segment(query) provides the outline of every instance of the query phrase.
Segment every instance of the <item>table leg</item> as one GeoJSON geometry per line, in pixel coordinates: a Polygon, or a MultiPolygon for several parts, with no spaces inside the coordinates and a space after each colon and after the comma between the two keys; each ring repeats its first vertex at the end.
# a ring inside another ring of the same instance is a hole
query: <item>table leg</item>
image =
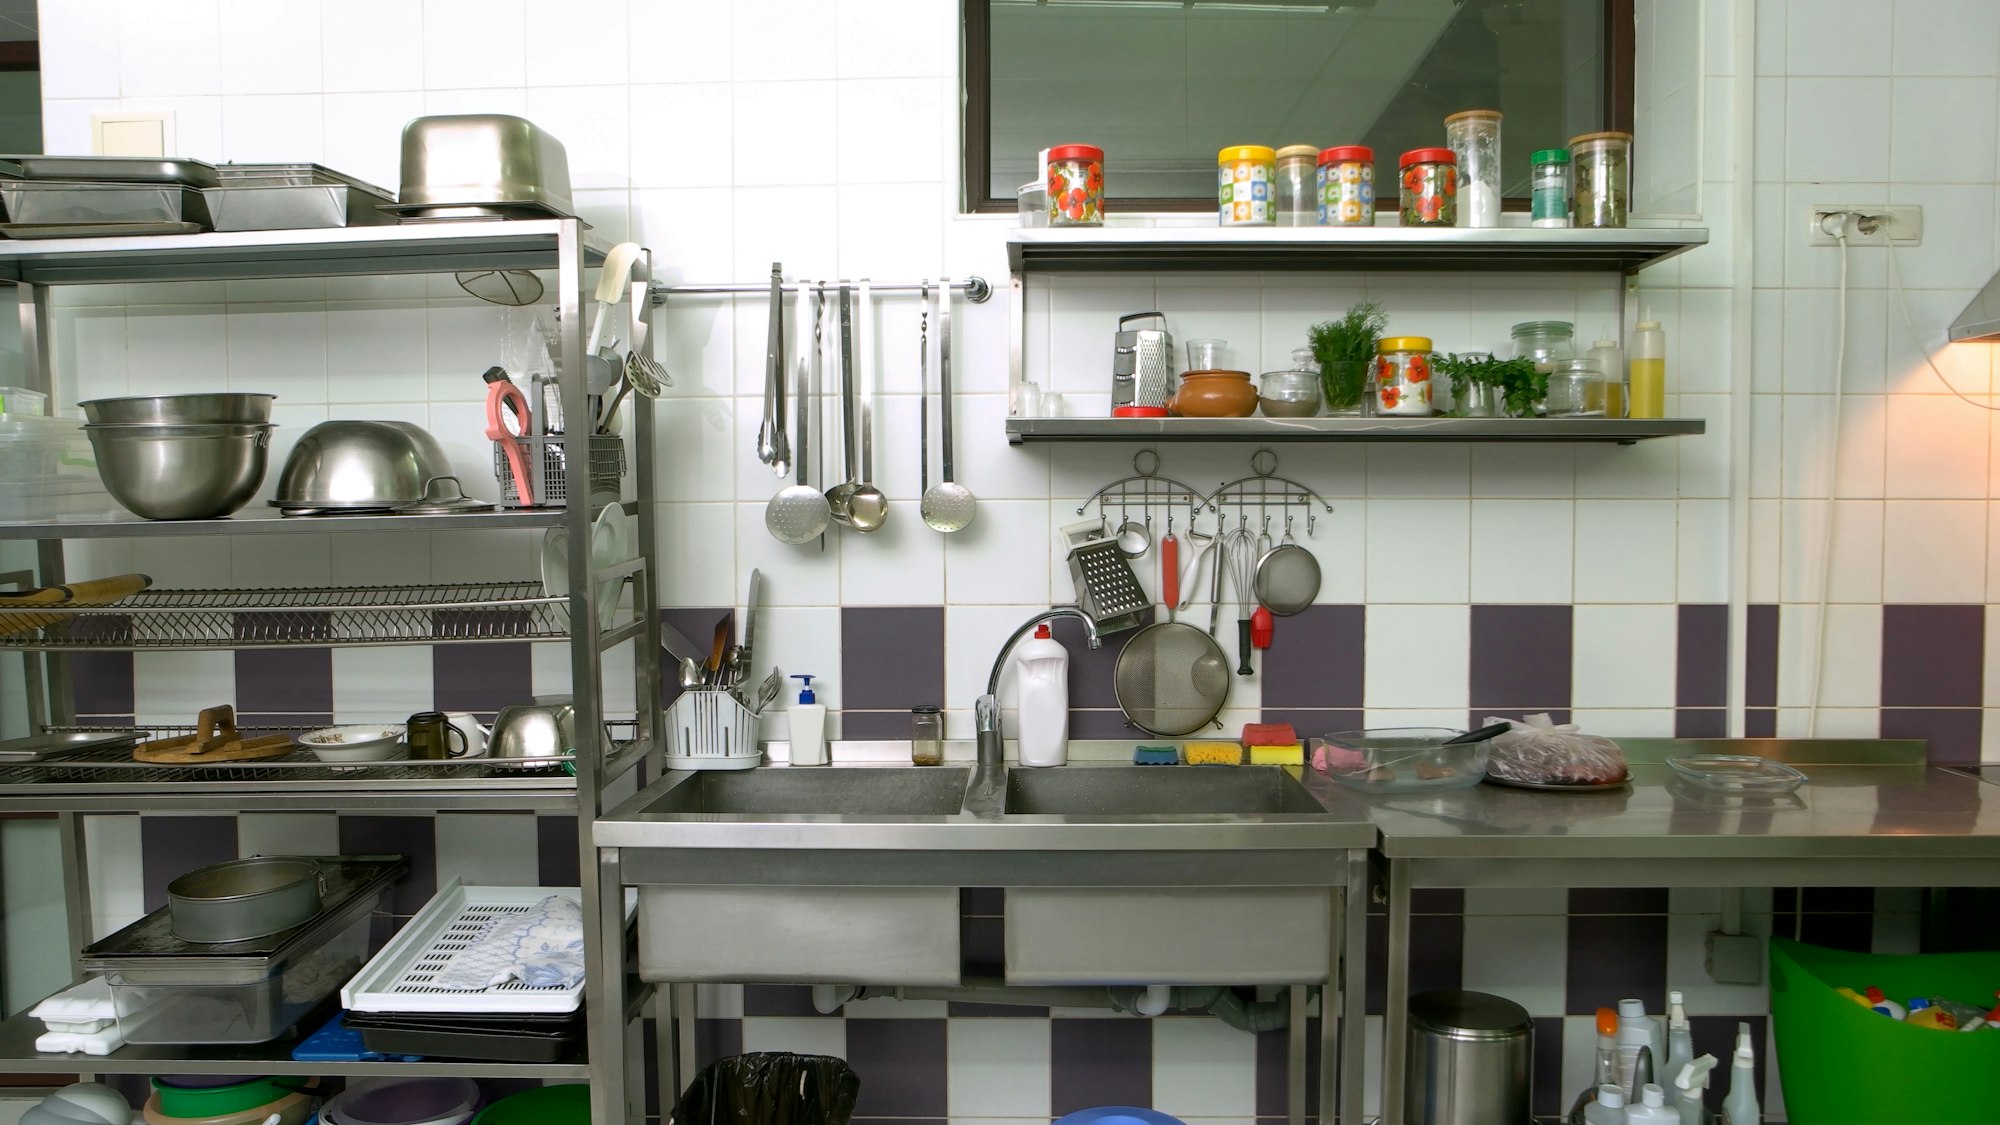
{"type": "MultiPolygon", "coordinates": [[[[1341,1125],[1362,1125],[1364,1109],[1366,1059],[1365,1040],[1367,945],[1367,920],[1371,870],[1367,851],[1350,851],[1342,916],[1344,956],[1341,962],[1342,983],[1339,991],[1338,1052],[1341,1125]]],[[[1324,1049],[1321,1068],[1329,1074],[1336,1063],[1334,1006],[1323,1002],[1322,1018],[1324,1049]]],[[[1330,1101],[1322,1110],[1322,1125],[1334,1121],[1330,1101]]]]}
{"type": "Polygon", "coordinates": [[[1409,985],[1410,895],[1407,861],[1390,860],[1388,875],[1387,962],[1382,1087],[1382,1125],[1401,1125],[1403,1116],[1403,1095],[1406,1068],[1405,1047],[1409,985]]]}
{"type": "Polygon", "coordinates": [[[1308,1018],[1307,1011],[1309,987],[1302,985],[1289,986],[1287,1054],[1287,1125],[1305,1125],[1307,1097],[1306,1071],[1308,1018]]]}

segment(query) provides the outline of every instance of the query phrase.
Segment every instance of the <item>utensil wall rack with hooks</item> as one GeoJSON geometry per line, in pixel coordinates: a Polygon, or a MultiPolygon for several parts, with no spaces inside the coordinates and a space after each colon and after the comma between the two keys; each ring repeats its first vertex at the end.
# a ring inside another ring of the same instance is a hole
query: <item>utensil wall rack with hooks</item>
{"type": "Polygon", "coordinates": [[[1289,529],[1295,510],[1304,516],[1306,537],[1312,536],[1318,514],[1333,512],[1333,506],[1313,489],[1293,479],[1276,475],[1278,456],[1270,449],[1259,449],[1251,457],[1252,475],[1223,483],[1207,497],[1210,508],[1218,512],[1219,522],[1227,522],[1227,515],[1221,511],[1226,504],[1236,506],[1239,526],[1247,525],[1252,505],[1258,509],[1263,525],[1261,529],[1267,531],[1274,507],[1289,529]]]}
{"type": "MultiPolygon", "coordinates": [[[[767,295],[771,290],[770,282],[692,283],[654,283],[651,288],[651,299],[654,306],[664,305],[672,296],[767,295]]],[[[972,303],[985,303],[993,291],[986,280],[975,275],[942,286],[935,282],[870,282],[872,293],[921,294],[927,287],[933,290],[945,288],[962,293],[972,303]]],[[[780,292],[796,294],[803,286],[807,291],[824,294],[835,292],[843,285],[855,285],[859,279],[846,280],[801,280],[780,285],[780,292]]]]}
{"type": "MultiPolygon", "coordinates": [[[[655,607],[655,400],[635,396],[630,416],[635,460],[629,505],[638,522],[639,558],[600,569],[589,554],[593,505],[481,513],[286,519],[249,511],[235,519],[151,522],[125,518],[81,524],[17,521],[0,524],[0,538],[36,540],[34,569],[0,575],[0,584],[33,588],[66,583],[64,539],[567,528],[573,590],[549,593],[532,581],[333,592],[321,590],[150,592],[123,605],[67,610],[53,637],[42,620],[23,636],[0,635],[0,648],[24,649],[29,727],[35,732],[79,730],[72,649],[249,648],[267,641],[311,645],[450,644],[491,640],[567,639],[578,743],[566,768],[512,771],[495,764],[389,762],[330,766],[293,756],[224,767],[159,767],[83,756],[0,765],[0,812],[55,814],[72,951],[95,935],[83,814],[318,810],[424,816],[441,811],[535,811],[571,816],[581,862],[586,971],[587,1048],[549,1064],[455,1060],[313,1063],[323,1075],[522,1077],[590,1083],[590,1119],[607,1125],[641,1119],[639,1092],[627,1062],[638,1017],[672,1001],[642,985],[629,989],[622,970],[628,956],[618,886],[605,883],[591,829],[610,804],[606,791],[646,760],[658,769],[660,624],[655,607]],[[604,722],[604,653],[632,643],[636,719],[615,735],[604,722]],[[597,588],[630,576],[634,616],[600,629],[597,588]],[[342,637],[343,622],[365,628],[342,637]]],[[[52,285],[548,270],[558,322],[554,364],[565,417],[590,417],[584,368],[586,270],[603,265],[607,247],[591,242],[580,219],[548,218],[339,228],[0,242],[0,279],[14,283],[22,341],[20,370],[0,380],[45,393],[54,391],[52,285]]],[[[288,1043],[129,1047],[98,1058],[36,1052],[41,1024],[24,1014],[0,1021],[0,1073],[184,1073],[285,1075],[298,1071],[288,1043]]],[[[590,496],[590,426],[570,426],[562,438],[561,480],[571,497],[590,496]]],[[[647,301],[632,301],[624,338],[652,342],[641,321],[647,301]]],[[[678,1061],[665,1035],[654,1061],[667,1082],[678,1061]]]]}

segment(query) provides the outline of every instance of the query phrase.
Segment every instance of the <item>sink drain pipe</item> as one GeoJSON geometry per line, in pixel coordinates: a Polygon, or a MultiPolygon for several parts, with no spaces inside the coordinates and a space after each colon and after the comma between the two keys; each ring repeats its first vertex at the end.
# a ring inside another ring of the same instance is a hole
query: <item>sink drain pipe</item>
{"type": "Polygon", "coordinates": [[[1216,986],[1013,986],[976,979],[960,987],[816,985],[812,988],[815,1010],[830,1015],[849,1002],[874,998],[963,1002],[1015,1007],[1087,1007],[1152,1017],[1168,1010],[1206,1012],[1239,1031],[1254,1033],[1286,1029],[1290,1019],[1290,989],[1279,989],[1272,1000],[1249,1000],[1232,988],[1216,986]]]}

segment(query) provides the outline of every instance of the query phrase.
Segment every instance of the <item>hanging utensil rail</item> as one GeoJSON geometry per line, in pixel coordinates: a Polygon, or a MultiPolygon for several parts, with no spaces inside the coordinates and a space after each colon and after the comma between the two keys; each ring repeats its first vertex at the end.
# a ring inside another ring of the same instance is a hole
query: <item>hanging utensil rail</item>
{"type": "MultiPolygon", "coordinates": [[[[657,283],[651,286],[651,298],[654,305],[662,305],[671,296],[747,294],[769,294],[769,281],[738,283],[674,284],[657,283]]],[[[972,276],[963,280],[949,283],[949,289],[961,292],[973,303],[985,303],[993,293],[990,284],[982,277],[972,276]]],[[[870,283],[874,294],[892,293],[920,293],[924,287],[924,282],[870,283]]],[[[810,291],[825,292],[836,291],[843,282],[839,281],[786,282],[781,291],[796,293],[802,284],[810,291]]],[[[931,288],[942,288],[933,281],[931,288]]]]}

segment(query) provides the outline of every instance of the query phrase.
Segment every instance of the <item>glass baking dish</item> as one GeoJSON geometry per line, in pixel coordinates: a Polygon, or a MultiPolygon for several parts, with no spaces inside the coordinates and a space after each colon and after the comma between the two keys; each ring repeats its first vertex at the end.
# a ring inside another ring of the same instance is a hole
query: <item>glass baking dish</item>
{"type": "Polygon", "coordinates": [[[1809,778],[1795,768],[1765,758],[1739,755],[1693,755],[1667,758],[1667,765],[1680,777],[1695,785],[1720,792],[1741,793],[1790,793],[1804,785],[1809,778]]]}

